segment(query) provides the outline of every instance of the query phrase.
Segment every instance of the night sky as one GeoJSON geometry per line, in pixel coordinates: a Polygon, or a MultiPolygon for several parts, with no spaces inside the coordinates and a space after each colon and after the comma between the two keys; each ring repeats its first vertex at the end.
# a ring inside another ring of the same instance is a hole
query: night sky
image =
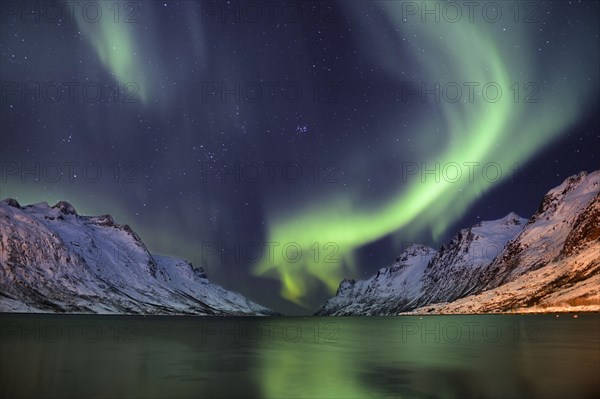
{"type": "Polygon", "coordinates": [[[412,241],[438,247],[463,228],[513,212],[527,218],[536,210],[544,193],[572,174],[599,169],[599,6],[597,2],[501,2],[449,7],[445,3],[344,1],[338,2],[162,2],[19,2],[3,1],[0,12],[1,96],[0,117],[1,198],[16,197],[22,204],[68,200],[82,214],[112,214],[118,222],[131,225],[152,252],[181,257],[205,268],[211,280],[285,314],[308,314],[316,310],[345,277],[365,278],[391,262],[412,241]]]}

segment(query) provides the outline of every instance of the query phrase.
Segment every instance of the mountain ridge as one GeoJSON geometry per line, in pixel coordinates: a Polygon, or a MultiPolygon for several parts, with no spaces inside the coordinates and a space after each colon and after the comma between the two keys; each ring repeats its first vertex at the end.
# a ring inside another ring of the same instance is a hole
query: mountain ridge
{"type": "Polygon", "coordinates": [[[110,215],[81,216],[69,202],[61,201],[51,207],[45,202],[23,206],[12,198],[0,202],[0,312],[45,312],[143,314],[238,315],[274,315],[278,314],[249,300],[238,293],[228,291],[208,281],[205,271],[183,260],[151,253],[131,226],[117,224],[110,215]]]}
{"type": "MultiPolygon", "coordinates": [[[[427,263],[417,284],[420,288],[419,293],[399,307],[397,300],[403,293],[390,297],[389,292],[370,292],[371,296],[365,296],[364,292],[340,291],[317,311],[316,315],[388,315],[408,313],[481,313],[511,311],[518,309],[538,310],[563,308],[572,303],[585,304],[587,310],[600,310],[599,274],[600,270],[600,170],[589,173],[583,172],[569,177],[544,196],[537,211],[527,220],[513,213],[495,221],[478,223],[470,228],[460,230],[449,243],[444,244],[427,263]],[[369,304],[366,313],[360,306],[365,303],[369,304]],[[491,231],[477,232],[485,225],[491,231]]],[[[353,286],[362,286],[372,279],[355,281],[353,286]]]]}

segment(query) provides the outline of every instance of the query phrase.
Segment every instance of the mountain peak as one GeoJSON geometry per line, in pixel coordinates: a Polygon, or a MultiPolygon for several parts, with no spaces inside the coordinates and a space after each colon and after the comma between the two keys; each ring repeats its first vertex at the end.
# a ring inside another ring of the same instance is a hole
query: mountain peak
{"type": "Polygon", "coordinates": [[[511,212],[501,219],[502,220],[509,221],[518,220],[522,219],[519,215],[514,212],[511,211],[511,212]]]}
{"type": "Polygon", "coordinates": [[[57,209],[62,213],[66,215],[68,214],[73,215],[77,215],[77,212],[75,208],[69,202],[65,201],[59,201],[51,208],[56,209],[57,209]]]}
{"type": "Polygon", "coordinates": [[[527,223],[527,219],[520,216],[514,212],[511,211],[511,212],[504,217],[498,220],[499,221],[501,225],[506,226],[523,225],[527,223]]]}
{"type": "Polygon", "coordinates": [[[356,280],[352,279],[345,278],[340,282],[336,295],[338,295],[345,290],[351,288],[356,284],[356,280]]]}
{"type": "Polygon", "coordinates": [[[19,209],[21,209],[21,207],[19,203],[16,199],[11,198],[7,198],[1,201],[12,207],[19,209]]]}
{"type": "Polygon", "coordinates": [[[395,259],[396,263],[397,263],[403,260],[407,260],[410,257],[420,255],[425,255],[432,254],[436,252],[436,250],[426,245],[417,243],[412,243],[395,259]]]}
{"type": "Polygon", "coordinates": [[[516,213],[512,211],[505,216],[499,219],[488,221],[482,221],[473,226],[473,228],[477,228],[488,227],[494,228],[498,226],[507,226],[522,225],[526,223],[527,219],[521,217],[516,213]]]}

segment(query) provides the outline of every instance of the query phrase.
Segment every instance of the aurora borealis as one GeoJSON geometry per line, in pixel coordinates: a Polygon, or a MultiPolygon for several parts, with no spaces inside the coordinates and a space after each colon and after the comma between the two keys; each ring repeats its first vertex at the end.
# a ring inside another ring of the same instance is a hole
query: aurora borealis
{"type": "MultiPolygon", "coordinates": [[[[148,93],[145,66],[140,64],[137,54],[140,44],[136,42],[128,27],[127,17],[121,17],[119,13],[121,6],[113,6],[109,9],[114,12],[111,17],[101,15],[106,12],[106,8],[96,6],[95,2],[89,2],[87,8],[82,8],[82,12],[74,12],[76,25],[84,37],[94,49],[102,65],[109,70],[120,84],[126,84],[130,82],[136,82],[136,93],[143,104],[148,102],[148,93]]],[[[138,7],[124,6],[125,9],[136,12],[138,7]]],[[[85,2],[83,7],[87,6],[85,2]]]]}
{"type": "Polygon", "coordinates": [[[366,277],[393,260],[410,241],[440,246],[458,229],[514,211],[526,218],[534,212],[543,193],[572,173],[598,168],[599,35],[597,2],[479,3],[471,12],[463,2],[399,2],[252,2],[254,9],[245,2],[143,2],[82,2],[73,9],[57,1],[63,17],[55,21],[40,2],[9,3],[2,9],[0,35],[2,95],[0,113],[1,198],[14,197],[22,203],[71,201],[81,214],[112,214],[118,222],[130,224],[154,252],[184,257],[207,270],[210,279],[275,309],[291,314],[309,312],[334,293],[343,277],[366,277]],[[60,100],[43,89],[51,83],[63,91],[60,100]],[[91,101],[85,86],[102,92],[91,101]],[[39,21],[27,13],[40,7],[39,21]],[[74,86],[72,99],[64,94],[74,86]]]}

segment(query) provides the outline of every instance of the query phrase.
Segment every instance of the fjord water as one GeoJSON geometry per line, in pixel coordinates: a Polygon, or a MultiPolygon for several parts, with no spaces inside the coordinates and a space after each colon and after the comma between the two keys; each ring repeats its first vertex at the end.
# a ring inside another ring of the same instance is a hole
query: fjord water
{"type": "Polygon", "coordinates": [[[216,398],[220,397],[267,398],[522,398],[600,397],[600,314],[561,315],[406,316],[398,317],[328,318],[324,317],[260,318],[152,317],[75,315],[27,315],[1,314],[0,323],[0,397],[9,398],[216,398]]]}

